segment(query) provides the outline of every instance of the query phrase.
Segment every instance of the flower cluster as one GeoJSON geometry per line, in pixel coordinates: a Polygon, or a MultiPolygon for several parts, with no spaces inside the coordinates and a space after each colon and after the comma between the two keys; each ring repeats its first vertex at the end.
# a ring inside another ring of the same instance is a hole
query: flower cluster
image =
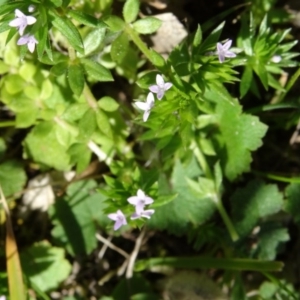
{"type": "MultiPolygon", "coordinates": [[[[22,12],[18,9],[16,9],[15,12],[15,19],[9,22],[9,26],[17,28],[21,37],[19,39],[17,42],[17,45],[27,45],[28,49],[32,54],[35,50],[35,46],[38,42],[33,35],[27,34],[23,35],[25,30],[28,25],[32,25],[36,22],[36,18],[32,16],[27,16],[22,12]]],[[[30,10],[32,11],[31,7],[30,10]]]]}
{"type": "Polygon", "coordinates": [[[151,85],[149,88],[150,91],[147,96],[146,102],[135,102],[135,105],[140,109],[144,111],[143,117],[143,121],[146,122],[150,114],[151,110],[154,105],[154,97],[153,93],[157,94],[157,99],[160,100],[162,99],[166,91],[172,87],[172,83],[168,82],[164,82],[162,75],[157,74],[156,79],[156,85],[151,85]]]}
{"type": "MultiPolygon", "coordinates": [[[[135,211],[136,212],[131,215],[131,220],[137,219],[143,217],[149,219],[154,212],[154,209],[150,209],[146,210],[144,209],[146,205],[152,204],[154,201],[151,197],[147,196],[141,189],[139,189],[136,196],[132,196],[127,199],[128,202],[134,206],[135,206],[135,211]]],[[[112,220],[115,221],[114,228],[114,230],[118,230],[121,226],[128,224],[125,216],[121,210],[119,210],[115,213],[112,213],[107,216],[112,220]]]]}

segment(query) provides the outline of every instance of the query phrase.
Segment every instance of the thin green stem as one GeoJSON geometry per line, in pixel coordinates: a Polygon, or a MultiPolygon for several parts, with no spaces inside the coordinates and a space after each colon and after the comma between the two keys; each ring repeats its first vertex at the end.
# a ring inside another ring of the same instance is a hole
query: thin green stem
{"type": "Polygon", "coordinates": [[[285,90],[286,88],[286,91],[281,93],[281,94],[278,99],[277,102],[278,103],[284,100],[284,99],[286,95],[293,86],[300,75],[300,67],[293,75],[287,84],[285,90]]]}
{"type": "Polygon", "coordinates": [[[74,48],[73,47],[69,47],[68,50],[69,56],[71,61],[74,61],[76,58],[76,53],[74,48]]]}
{"type": "Polygon", "coordinates": [[[88,85],[86,83],[83,90],[83,94],[87,102],[92,109],[96,110],[98,109],[97,102],[96,98],[95,98],[90,89],[88,85]]]}
{"type": "Polygon", "coordinates": [[[213,175],[208,163],[203,153],[202,152],[200,147],[196,141],[194,144],[193,150],[194,154],[196,157],[200,166],[204,173],[206,178],[213,179],[213,175]]]}
{"type": "Polygon", "coordinates": [[[0,122],[0,128],[3,127],[11,127],[16,125],[16,122],[14,121],[4,121],[0,122]]]}
{"type": "Polygon", "coordinates": [[[215,201],[214,201],[221,216],[231,237],[231,238],[234,242],[238,240],[239,238],[239,236],[230,219],[222,203],[222,202],[218,196],[216,196],[215,201]]]}
{"type": "Polygon", "coordinates": [[[274,174],[267,173],[256,171],[252,171],[254,174],[262,176],[269,179],[275,180],[280,182],[295,183],[300,183],[300,177],[287,177],[281,176],[274,174]]]}

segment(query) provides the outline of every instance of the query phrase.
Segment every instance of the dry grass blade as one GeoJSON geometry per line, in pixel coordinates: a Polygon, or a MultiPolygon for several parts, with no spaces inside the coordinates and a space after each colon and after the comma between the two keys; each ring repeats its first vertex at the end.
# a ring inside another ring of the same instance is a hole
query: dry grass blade
{"type": "Polygon", "coordinates": [[[19,255],[15,238],[12,227],[11,217],[10,216],[10,212],[5,198],[2,189],[0,185],[0,202],[2,203],[6,216],[6,252],[7,272],[8,276],[9,290],[10,300],[26,300],[25,291],[23,281],[22,272],[19,255]]]}

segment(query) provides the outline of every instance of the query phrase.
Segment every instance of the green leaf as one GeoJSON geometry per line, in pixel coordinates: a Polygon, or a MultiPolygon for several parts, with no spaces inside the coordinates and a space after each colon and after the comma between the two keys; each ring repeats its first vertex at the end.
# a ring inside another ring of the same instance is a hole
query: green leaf
{"type": "Polygon", "coordinates": [[[253,16],[250,12],[250,17],[248,20],[247,16],[241,18],[241,24],[240,37],[238,40],[238,45],[239,47],[244,49],[246,55],[251,56],[253,55],[253,50],[252,43],[253,33],[254,27],[253,16]]]}
{"type": "Polygon", "coordinates": [[[36,119],[38,115],[38,109],[35,107],[29,106],[31,107],[27,107],[27,109],[23,111],[18,112],[18,113],[16,116],[16,128],[27,128],[35,123],[36,119]]]}
{"type": "Polygon", "coordinates": [[[266,184],[259,180],[254,180],[249,182],[246,187],[242,188],[236,190],[231,199],[232,207],[232,217],[234,225],[238,232],[240,236],[245,236],[250,233],[253,228],[255,227],[259,220],[259,219],[276,213],[282,209],[283,203],[283,199],[282,195],[278,190],[277,185],[273,184],[266,184]]]}
{"type": "Polygon", "coordinates": [[[112,138],[113,135],[110,123],[109,124],[109,119],[107,115],[102,111],[98,111],[96,115],[96,119],[98,126],[99,129],[106,135],[111,138],[112,138]]]}
{"type": "Polygon", "coordinates": [[[193,40],[193,46],[194,48],[198,47],[201,43],[202,39],[202,32],[201,27],[198,23],[197,29],[193,40]]]}
{"type": "Polygon", "coordinates": [[[283,267],[283,263],[278,261],[263,261],[255,259],[229,258],[220,258],[204,256],[184,257],[155,257],[138,261],[135,266],[135,270],[141,271],[156,266],[169,266],[173,268],[194,269],[222,269],[226,270],[247,271],[258,271],[262,272],[273,271],[281,271],[283,267]]]}
{"type": "Polygon", "coordinates": [[[69,170],[69,156],[67,153],[67,147],[61,144],[57,139],[55,127],[56,125],[52,122],[44,122],[35,126],[27,136],[24,143],[24,151],[28,157],[33,158],[35,162],[46,166],[55,168],[58,170],[69,170]]]}
{"type": "Polygon", "coordinates": [[[85,82],[84,74],[84,70],[82,66],[79,64],[73,64],[69,66],[67,76],[68,82],[70,86],[71,89],[75,95],[80,96],[83,90],[85,82]]]}
{"type": "Polygon", "coordinates": [[[246,295],[245,289],[243,285],[243,282],[240,275],[238,274],[236,274],[236,276],[230,299],[231,300],[248,300],[248,298],[246,295]]]}
{"type": "Polygon", "coordinates": [[[110,52],[112,60],[119,64],[123,61],[126,56],[127,52],[128,54],[129,42],[128,37],[126,33],[124,32],[122,32],[113,42],[111,46],[111,52],[110,52]]]}
{"type": "Polygon", "coordinates": [[[298,183],[292,183],[286,188],[285,192],[287,200],[285,206],[286,211],[291,214],[297,224],[300,224],[300,184],[298,183]]]}
{"type": "Polygon", "coordinates": [[[7,13],[12,12],[16,9],[20,9],[21,10],[24,5],[24,1],[13,1],[15,2],[8,3],[0,6],[0,15],[6,14],[7,13]]]}
{"type": "Polygon", "coordinates": [[[184,232],[189,222],[197,225],[201,224],[211,217],[211,216],[215,210],[215,206],[211,200],[199,193],[198,196],[190,186],[187,179],[192,179],[200,175],[200,171],[195,160],[193,158],[188,165],[184,166],[178,161],[176,161],[172,176],[172,184],[173,188],[172,192],[177,194],[177,197],[171,202],[163,206],[159,207],[155,210],[155,213],[149,221],[148,225],[153,228],[157,228],[161,230],[167,230],[172,233],[178,235],[184,232]]]}
{"type": "Polygon", "coordinates": [[[109,81],[113,81],[113,78],[109,70],[108,70],[104,67],[98,63],[90,59],[81,59],[81,61],[87,74],[95,79],[99,81],[103,81],[105,82],[109,81]]]}
{"type": "Polygon", "coordinates": [[[279,288],[279,286],[274,283],[265,281],[266,282],[263,282],[259,288],[259,295],[265,299],[270,299],[275,296],[275,294],[279,288]]]}
{"type": "Polygon", "coordinates": [[[281,225],[274,223],[270,222],[262,225],[260,230],[257,236],[258,239],[257,248],[254,255],[260,259],[267,260],[273,260],[276,258],[278,249],[281,244],[285,242],[289,241],[289,236],[287,228],[283,228],[281,225]]]}
{"type": "Polygon", "coordinates": [[[116,16],[112,15],[110,15],[104,19],[105,24],[107,24],[107,25],[112,32],[116,32],[121,31],[123,30],[125,26],[125,22],[120,18],[116,16]]]}
{"type": "Polygon", "coordinates": [[[37,243],[32,246],[21,253],[20,257],[23,269],[24,272],[31,282],[40,290],[44,292],[52,289],[56,289],[62,281],[66,280],[70,273],[73,268],[65,257],[65,253],[64,249],[56,247],[51,246],[48,242],[44,241],[44,242],[37,243]]]}
{"type": "Polygon", "coordinates": [[[126,23],[130,23],[136,20],[136,19],[138,15],[139,9],[139,4],[140,6],[139,0],[126,0],[126,1],[123,8],[123,16],[126,23]]]}
{"type": "Polygon", "coordinates": [[[256,74],[257,74],[261,81],[265,89],[268,90],[268,72],[265,67],[261,62],[260,62],[255,65],[254,66],[254,70],[256,74]]]}
{"type": "Polygon", "coordinates": [[[81,24],[91,27],[96,27],[100,24],[97,18],[96,18],[91,15],[85,13],[81,11],[71,10],[69,10],[68,13],[68,15],[81,24]]]}
{"type": "Polygon", "coordinates": [[[64,73],[68,71],[68,65],[67,61],[63,61],[65,62],[60,62],[56,64],[51,68],[50,72],[55,76],[60,76],[64,74],[64,73]]]}
{"type": "Polygon", "coordinates": [[[14,160],[8,160],[0,164],[0,185],[2,188],[3,192],[6,197],[8,196],[12,196],[12,195],[21,191],[25,185],[27,179],[26,174],[22,166],[22,164],[14,160]]]}
{"type": "Polygon", "coordinates": [[[203,42],[199,47],[198,49],[198,53],[202,53],[206,51],[210,48],[213,47],[215,48],[217,43],[218,42],[223,28],[225,24],[225,22],[222,22],[218,27],[211,32],[211,33],[203,42]]]}
{"type": "Polygon", "coordinates": [[[98,107],[108,112],[112,112],[117,110],[119,106],[119,105],[116,100],[108,96],[103,96],[98,102],[98,107]]]}
{"type": "Polygon", "coordinates": [[[218,91],[215,86],[215,90],[206,90],[206,95],[214,101],[217,101],[216,112],[216,116],[218,120],[221,135],[220,139],[224,145],[222,149],[219,150],[219,154],[221,159],[221,164],[224,170],[226,177],[230,180],[234,180],[239,175],[244,172],[249,171],[251,161],[252,161],[250,152],[255,150],[263,144],[261,140],[267,130],[267,126],[260,122],[258,118],[250,115],[242,114],[242,109],[238,102],[231,98],[227,93],[227,91],[222,89],[218,91]]]}
{"type": "Polygon", "coordinates": [[[89,108],[85,113],[82,118],[81,118],[79,123],[78,126],[83,134],[88,140],[94,132],[96,128],[97,125],[96,120],[96,113],[93,109],[89,108]]]}
{"type": "Polygon", "coordinates": [[[253,75],[252,68],[248,66],[246,66],[243,73],[240,84],[240,97],[243,98],[246,94],[250,88],[251,87],[252,79],[253,75]]]}
{"type": "Polygon", "coordinates": [[[76,165],[76,173],[79,174],[85,170],[88,166],[89,163],[91,159],[92,154],[86,144],[82,144],[76,143],[77,144],[73,144],[68,150],[68,154],[70,154],[72,164],[76,165]]]}
{"type": "Polygon", "coordinates": [[[51,2],[57,7],[63,6],[62,5],[62,0],[48,0],[51,2]]]}
{"type": "Polygon", "coordinates": [[[63,36],[65,36],[74,49],[78,51],[79,53],[84,54],[84,49],[82,39],[79,32],[75,26],[71,21],[71,20],[65,17],[63,17],[55,16],[54,20],[52,22],[53,26],[59,30],[63,36]]]}
{"type": "Polygon", "coordinates": [[[133,27],[138,33],[143,34],[151,34],[157,31],[161,25],[162,23],[162,21],[156,18],[152,17],[147,17],[142,19],[141,19],[133,23],[133,27]]]}
{"type": "Polygon", "coordinates": [[[0,159],[2,160],[3,157],[7,148],[6,144],[4,139],[0,137],[0,159]]]}
{"type": "Polygon", "coordinates": [[[55,202],[55,205],[50,210],[50,214],[54,227],[51,233],[58,243],[64,246],[71,255],[76,255],[89,254],[97,247],[97,241],[95,237],[97,230],[96,223],[106,224],[108,220],[104,213],[105,207],[106,209],[105,197],[95,191],[97,184],[94,180],[86,180],[74,183],[69,186],[67,190],[67,195],[55,202]]]}
{"type": "Polygon", "coordinates": [[[88,56],[94,53],[100,48],[105,37],[106,29],[106,27],[103,23],[103,26],[95,28],[90,32],[88,34],[84,39],[83,43],[84,45],[84,56],[88,56]]]}
{"type": "Polygon", "coordinates": [[[156,52],[155,50],[151,49],[150,48],[151,56],[151,61],[153,64],[155,66],[160,69],[163,68],[164,68],[165,64],[166,64],[165,60],[162,55],[156,52]]]}

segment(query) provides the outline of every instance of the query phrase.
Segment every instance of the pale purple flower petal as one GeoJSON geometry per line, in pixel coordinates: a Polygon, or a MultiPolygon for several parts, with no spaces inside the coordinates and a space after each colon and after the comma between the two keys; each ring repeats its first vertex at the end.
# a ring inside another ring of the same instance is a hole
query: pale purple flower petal
{"type": "Polygon", "coordinates": [[[139,109],[144,110],[143,119],[144,122],[146,122],[150,114],[151,110],[154,105],[154,96],[150,91],[147,96],[146,102],[135,102],[135,104],[139,109]]]}
{"type": "Polygon", "coordinates": [[[117,230],[122,226],[127,224],[126,218],[124,214],[123,214],[121,210],[119,210],[115,213],[108,214],[108,218],[109,218],[114,221],[115,221],[114,228],[114,230],[117,230]]]}
{"type": "Polygon", "coordinates": [[[147,210],[142,210],[141,212],[137,212],[137,211],[131,215],[131,220],[137,219],[143,217],[149,219],[150,219],[151,215],[154,214],[155,210],[154,212],[154,209],[151,209],[147,210]]]}
{"type": "Polygon", "coordinates": [[[229,50],[229,48],[230,48],[232,44],[232,40],[228,40],[222,47],[224,48],[222,49],[226,51],[229,50]]]}
{"type": "Polygon", "coordinates": [[[217,51],[216,53],[218,56],[220,63],[223,63],[225,61],[225,57],[230,58],[236,57],[236,54],[234,52],[230,51],[229,50],[232,44],[232,40],[228,40],[223,46],[221,43],[217,43],[217,51]]]}
{"type": "Polygon", "coordinates": [[[17,45],[23,45],[27,44],[28,50],[32,53],[34,52],[35,48],[35,46],[38,42],[33,35],[32,35],[27,34],[19,38],[18,42],[17,40],[17,45]]]}
{"type": "Polygon", "coordinates": [[[223,63],[225,61],[225,57],[223,53],[219,53],[219,57],[218,55],[220,63],[223,63]]]}
{"type": "Polygon", "coordinates": [[[28,43],[28,36],[25,35],[25,36],[20,37],[18,41],[17,40],[17,45],[24,45],[28,43]]]}
{"type": "Polygon", "coordinates": [[[156,76],[156,85],[151,85],[149,88],[149,90],[157,95],[158,100],[160,100],[163,98],[165,91],[166,91],[172,87],[172,83],[168,82],[165,83],[163,78],[162,75],[158,74],[156,76]]]}
{"type": "Polygon", "coordinates": [[[9,26],[13,27],[17,27],[20,35],[22,36],[27,25],[31,25],[35,23],[36,22],[36,18],[32,16],[27,16],[20,11],[21,10],[16,9],[15,12],[15,19],[9,22],[9,26]]]}
{"type": "Polygon", "coordinates": [[[164,89],[165,91],[169,90],[172,86],[172,83],[168,82],[164,84],[164,89]]]}
{"type": "Polygon", "coordinates": [[[146,101],[150,109],[154,106],[154,101],[155,101],[153,93],[148,93],[146,101]]]}
{"type": "Polygon", "coordinates": [[[148,119],[151,111],[150,110],[146,110],[143,115],[143,120],[145,123],[148,119]]]}
{"type": "Polygon", "coordinates": [[[134,103],[139,109],[143,110],[147,110],[148,108],[148,104],[145,102],[138,102],[140,101],[134,103]]]}
{"type": "Polygon", "coordinates": [[[154,93],[158,93],[159,89],[160,88],[156,85],[153,85],[149,87],[149,90],[154,93]]]}
{"type": "Polygon", "coordinates": [[[19,18],[21,18],[25,16],[25,14],[21,11],[19,9],[15,9],[15,16],[19,18]]]}
{"type": "Polygon", "coordinates": [[[30,25],[34,24],[36,22],[36,18],[32,16],[28,16],[26,17],[27,21],[27,24],[30,25]]]}
{"type": "Polygon", "coordinates": [[[164,85],[164,80],[162,76],[158,74],[157,74],[156,78],[156,82],[159,87],[163,87],[164,85]]]}
{"type": "Polygon", "coordinates": [[[133,196],[128,198],[127,201],[131,204],[135,206],[136,212],[137,213],[139,214],[140,213],[143,211],[145,206],[153,203],[154,201],[151,197],[147,196],[140,188],[137,192],[137,196],[133,196]]]}
{"type": "Polygon", "coordinates": [[[164,94],[164,90],[163,89],[159,89],[158,94],[157,92],[157,96],[158,100],[161,100],[163,98],[164,94]]]}
{"type": "Polygon", "coordinates": [[[137,197],[142,198],[143,198],[147,195],[145,195],[144,191],[143,191],[140,189],[138,189],[137,193],[137,197]]]}

